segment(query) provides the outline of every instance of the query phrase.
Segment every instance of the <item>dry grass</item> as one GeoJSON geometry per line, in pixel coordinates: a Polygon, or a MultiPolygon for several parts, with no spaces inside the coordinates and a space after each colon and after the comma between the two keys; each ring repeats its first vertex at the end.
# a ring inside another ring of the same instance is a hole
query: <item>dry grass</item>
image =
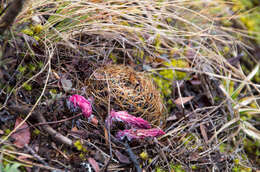
{"type": "MultiPolygon", "coordinates": [[[[36,22],[32,17],[39,18],[44,28],[41,34],[41,42],[45,43],[47,47],[54,44],[56,48],[55,59],[52,65],[54,69],[69,73],[62,65],[73,63],[74,59],[81,61],[74,73],[70,73],[71,78],[77,80],[76,90],[80,92],[85,80],[91,80],[90,74],[100,67],[112,63],[130,65],[145,71],[142,73],[158,75],[158,71],[165,69],[162,64],[173,59],[185,59],[189,64],[188,68],[168,67],[168,69],[184,71],[191,76],[196,76],[202,81],[198,92],[184,80],[185,90],[180,85],[184,82],[171,80],[172,89],[177,88],[183,94],[170,95],[173,100],[179,97],[192,95],[196,97],[196,93],[205,93],[207,100],[211,103],[202,107],[198,105],[196,101],[189,102],[188,108],[184,109],[180,107],[170,107],[168,117],[178,116],[177,112],[182,115],[175,120],[167,120],[165,130],[167,134],[154,141],[152,146],[148,143],[133,149],[138,153],[146,149],[151,159],[150,161],[142,161],[142,167],[150,171],[156,167],[169,170],[176,164],[181,164],[182,168],[188,169],[192,168],[224,171],[229,171],[237,165],[233,161],[239,158],[239,165],[244,167],[251,166],[248,159],[244,157],[243,140],[246,136],[245,133],[255,139],[259,139],[259,131],[240,118],[241,111],[250,111],[255,117],[259,117],[259,84],[255,84],[251,80],[258,68],[246,77],[240,66],[233,65],[227,61],[241,54],[241,50],[249,49],[251,48],[237,38],[246,35],[244,31],[231,29],[222,25],[224,20],[234,20],[237,16],[231,14],[228,3],[221,1],[165,1],[137,0],[129,1],[125,0],[91,1],[78,0],[74,1],[65,1],[48,0],[44,1],[33,1],[18,18],[19,24],[28,21],[36,22]],[[251,102],[255,104],[254,109],[249,106],[251,102]],[[242,98],[246,98],[247,102],[241,103],[242,98]],[[248,101],[249,96],[253,98],[248,101]],[[228,49],[227,53],[223,49],[228,49]],[[216,96],[220,100],[215,100],[216,96]]],[[[161,106],[158,95],[154,95],[152,106],[157,106],[153,116],[161,114],[161,106]]],[[[94,86],[90,91],[94,94],[94,98],[101,99],[99,95],[106,83],[100,83],[104,86],[94,86]]],[[[111,73],[111,76],[117,73],[124,74],[121,68],[115,71],[107,66],[106,72],[111,73]]],[[[108,80],[112,90],[119,86],[108,80]]],[[[121,105],[124,110],[129,110],[129,102],[127,106],[121,105]]],[[[147,109],[138,109],[142,113],[147,109]]],[[[120,97],[116,105],[120,105],[120,97]]],[[[129,73],[125,77],[132,77],[129,73]]],[[[87,126],[83,129],[90,130],[87,126]]],[[[120,85],[120,89],[126,85],[120,85]]],[[[154,93],[154,86],[151,86],[154,93]]],[[[119,98],[115,94],[114,98],[119,98]]],[[[142,102],[144,106],[147,102],[142,102]]],[[[202,100],[198,98],[198,102],[202,100]]]]}
{"type": "Polygon", "coordinates": [[[107,66],[99,68],[93,72],[93,73],[87,81],[87,92],[95,98],[95,106],[100,108],[104,106],[105,112],[100,114],[105,114],[104,119],[106,118],[107,112],[108,103],[111,102],[110,106],[117,111],[127,110],[130,114],[141,117],[157,125],[165,123],[165,116],[166,118],[165,108],[159,93],[151,79],[143,73],[137,72],[129,66],[119,65],[107,65],[107,66]]]}

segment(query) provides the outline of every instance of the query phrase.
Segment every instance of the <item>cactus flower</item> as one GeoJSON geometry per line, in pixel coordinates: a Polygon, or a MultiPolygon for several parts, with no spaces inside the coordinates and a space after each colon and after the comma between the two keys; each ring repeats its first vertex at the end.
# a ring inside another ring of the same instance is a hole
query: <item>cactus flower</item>
{"type": "Polygon", "coordinates": [[[151,127],[148,121],[147,121],[142,118],[133,116],[133,115],[128,114],[128,112],[124,111],[120,111],[116,112],[113,110],[112,110],[109,116],[106,121],[106,125],[110,124],[111,126],[113,122],[113,121],[117,121],[122,122],[128,125],[129,127],[134,128],[148,129],[151,128],[151,127]]]}
{"type": "Polygon", "coordinates": [[[88,118],[91,116],[92,112],[91,102],[83,97],[83,96],[75,94],[75,95],[70,96],[69,99],[69,103],[73,103],[74,107],[79,107],[81,110],[83,115],[88,118]]]}
{"type": "Polygon", "coordinates": [[[132,139],[137,140],[148,138],[160,136],[165,134],[165,132],[158,128],[153,128],[151,129],[136,129],[122,130],[117,132],[116,137],[121,140],[122,140],[126,137],[130,142],[132,139]]]}

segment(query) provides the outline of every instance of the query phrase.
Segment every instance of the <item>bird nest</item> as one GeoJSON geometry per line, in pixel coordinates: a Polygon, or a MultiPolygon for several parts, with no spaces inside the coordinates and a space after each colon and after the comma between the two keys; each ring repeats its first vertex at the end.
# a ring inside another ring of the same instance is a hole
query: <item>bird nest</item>
{"type": "Polygon", "coordinates": [[[100,107],[103,109],[107,110],[109,105],[111,109],[122,111],[127,111],[131,114],[135,116],[141,117],[156,125],[162,124],[165,118],[165,108],[161,99],[160,94],[156,88],[151,78],[144,73],[135,71],[132,67],[128,66],[120,65],[108,65],[108,66],[98,68],[93,73],[87,81],[87,83],[89,94],[93,95],[95,99],[95,103],[96,107],[100,107]]]}

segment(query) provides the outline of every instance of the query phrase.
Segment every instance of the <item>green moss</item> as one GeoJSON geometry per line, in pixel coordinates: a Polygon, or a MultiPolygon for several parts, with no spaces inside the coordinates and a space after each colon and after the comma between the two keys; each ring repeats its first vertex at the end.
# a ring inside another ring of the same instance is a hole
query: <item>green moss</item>
{"type": "Polygon", "coordinates": [[[156,167],[156,170],[154,171],[159,172],[166,172],[166,171],[159,167],[156,167]]]}
{"type": "MultiPolygon", "coordinates": [[[[172,90],[172,85],[171,85],[174,80],[181,80],[187,78],[187,73],[170,69],[166,69],[162,70],[158,73],[163,77],[158,76],[154,76],[153,78],[156,83],[163,94],[164,96],[168,96],[171,94],[172,90]]],[[[167,68],[176,67],[181,68],[185,68],[189,67],[189,65],[187,61],[180,59],[173,59],[169,62],[165,62],[164,64],[167,68]]]]}
{"type": "Polygon", "coordinates": [[[195,148],[197,146],[196,141],[196,136],[193,134],[189,134],[183,138],[182,141],[185,146],[187,146],[187,148],[195,148]]]}
{"type": "Polygon", "coordinates": [[[35,34],[39,34],[41,31],[42,33],[43,27],[41,24],[35,24],[37,25],[32,25],[31,27],[31,31],[32,29],[35,34]]]}
{"type": "Polygon", "coordinates": [[[42,69],[44,65],[43,62],[38,62],[38,68],[41,69],[42,69]]]}
{"type": "Polygon", "coordinates": [[[240,159],[235,159],[233,160],[234,164],[238,165],[240,161],[238,160],[240,159]]]}
{"type": "Polygon", "coordinates": [[[86,160],[87,159],[85,153],[80,153],[79,156],[81,160],[86,160]]]}
{"type": "MultiPolygon", "coordinates": [[[[257,140],[253,140],[246,138],[243,141],[245,150],[247,154],[247,156],[251,158],[258,164],[260,164],[260,159],[258,158],[260,153],[260,142],[257,140]]],[[[246,156],[245,159],[247,158],[246,156]]]]}
{"type": "Polygon", "coordinates": [[[226,45],[223,49],[223,52],[226,54],[230,52],[230,48],[227,46],[226,45]]]}
{"type": "Polygon", "coordinates": [[[36,70],[36,66],[33,64],[29,64],[28,66],[30,71],[33,72],[36,70]]]}
{"type": "Polygon", "coordinates": [[[12,93],[11,92],[13,89],[13,87],[8,85],[6,89],[7,94],[8,93],[12,93]]]}
{"type": "Polygon", "coordinates": [[[148,153],[145,151],[143,151],[143,152],[139,154],[140,158],[143,160],[147,160],[149,157],[148,153]]]}
{"type": "Polygon", "coordinates": [[[176,172],[185,172],[185,171],[181,164],[170,164],[171,169],[175,170],[173,171],[176,172]]]}
{"type": "Polygon", "coordinates": [[[130,26],[130,25],[127,21],[123,20],[125,21],[121,21],[120,24],[124,26],[130,26]]]}
{"type": "Polygon", "coordinates": [[[24,83],[22,87],[27,91],[31,91],[32,90],[32,86],[30,84],[26,83],[24,83]]]}
{"type": "Polygon", "coordinates": [[[191,168],[193,170],[195,170],[199,168],[195,165],[192,165],[191,168]]]}
{"type": "Polygon", "coordinates": [[[4,161],[3,164],[0,164],[0,171],[5,172],[20,172],[19,168],[21,165],[21,164],[16,162],[12,163],[8,162],[9,161],[4,161]]]}
{"type": "Polygon", "coordinates": [[[34,135],[39,135],[40,134],[40,130],[38,129],[34,129],[33,132],[34,135]]]}
{"type": "Polygon", "coordinates": [[[240,20],[247,28],[249,32],[255,39],[258,44],[260,44],[260,9],[259,5],[260,5],[259,1],[255,0],[232,0],[234,4],[232,8],[233,11],[236,12],[243,13],[245,14],[241,15],[240,20]]]}
{"type": "Polygon", "coordinates": [[[24,74],[27,68],[24,66],[20,66],[19,65],[18,70],[21,74],[24,74]]]}
{"type": "MultiPolygon", "coordinates": [[[[185,72],[175,71],[171,69],[167,70],[163,70],[160,74],[164,76],[166,76],[166,78],[170,79],[181,80],[186,78],[187,77],[187,73],[185,72]]],[[[187,61],[186,60],[178,59],[172,59],[174,60],[170,60],[172,61],[170,62],[163,63],[168,67],[172,67],[185,68],[189,67],[189,65],[187,61]]]]}
{"type": "Polygon", "coordinates": [[[227,149],[227,145],[224,143],[222,143],[221,145],[220,143],[219,150],[221,153],[225,153],[227,149]]]}
{"type": "Polygon", "coordinates": [[[4,131],[5,135],[7,135],[12,131],[9,129],[7,129],[4,131]]]}
{"type": "Polygon", "coordinates": [[[32,37],[37,41],[41,40],[40,39],[40,37],[35,35],[32,37]]]}
{"type": "Polygon", "coordinates": [[[78,141],[74,142],[74,145],[78,151],[80,151],[87,152],[86,148],[81,144],[80,140],[76,140],[78,141]]]}
{"type": "Polygon", "coordinates": [[[21,32],[27,35],[32,36],[33,36],[34,32],[30,29],[28,28],[21,31],[21,32]]]}
{"type": "Polygon", "coordinates": [[[114,53],[110,53],[109,57],[115,64],[117,61],[117,57],[114,53]]]}
{"type": "Polygon", "coordinates": [[[232,172],[250,172],[253,170],[250,168],[244,167],[240,165],[236,165],[232,168],[232,172]]]}

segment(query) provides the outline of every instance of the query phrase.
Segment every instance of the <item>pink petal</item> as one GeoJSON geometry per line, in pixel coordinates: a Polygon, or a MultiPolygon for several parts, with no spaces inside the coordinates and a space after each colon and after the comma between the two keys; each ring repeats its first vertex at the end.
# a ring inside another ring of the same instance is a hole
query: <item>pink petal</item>
{"type": "Polygon", "coordinates": [[[139,128],[146,129],[151,128],[151,127],[148,121],[147,121],[142,118],[133,116],[129,114],[127,113],[129,112],[123,111],[115,112],[113,109],[110,114],[110,115],[106,121],[106,123],[112,125],[113,120],[114,121],[118,121],[123,122],[130,126],[131,127],[135,128],[139,128]]]}
{"type": "Polygon", "coordinates": [[[165,134],[165,132],[158,128],[153,128],[151,129],[133,129],[125,130],[117,132],[116,137],[121,140],[123,140],[126,136],[129,141],[131,141],[133,139],[138,139],[136,140],[142,139],[154,137],[160,136],[165,134]]]}
{"type": "Polygon", "coordinates": [[[78,106],[81,109],[84,116],[88,118],[91,116],[92,112],[91,102],[85,99],[83,96],[75,94],[76,95],[73,95],[69,97],[69,101],[74,104],[75,108],[76,107],[78,106]]]}

